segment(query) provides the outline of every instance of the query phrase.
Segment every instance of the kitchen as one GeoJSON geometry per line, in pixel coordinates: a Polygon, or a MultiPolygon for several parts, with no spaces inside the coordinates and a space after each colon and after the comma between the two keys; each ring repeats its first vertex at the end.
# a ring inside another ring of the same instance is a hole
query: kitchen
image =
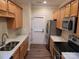
{"type": "Polygon", "coordinates": [[[79,5],[79,1],[77,0],[60,0],[62,1],[56,0],[58,1],[52,0],[28,0],[30,1],[26,0],[0,0],[0,39],[0,59],[79,59],[78,57],[79,55],[79,44],[78,46],[79,42],[79,25],[78,27],[79,21],[79,11],[78,13],[79,5]]]}

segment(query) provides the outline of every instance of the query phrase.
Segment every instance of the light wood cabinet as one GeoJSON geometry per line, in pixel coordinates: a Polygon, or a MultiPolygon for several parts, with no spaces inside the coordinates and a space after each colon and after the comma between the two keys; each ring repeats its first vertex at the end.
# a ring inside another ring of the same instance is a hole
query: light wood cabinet
{"type": "Polygon", "coordinates": [[[18,7],[16,7],[15,19],[16,21],[16,28],[21,28],[22,26],[22,20],[23,22],[22,18],[22,14],[23,16],[22,12],[22,8],[18,7]]]}
{"type": "Polygon", "coordinates": [[[57,11],[58,10],[54,11],[53,18],[53,19],[57,19],[57,11]]]}
{"type": "Polygon", "coordinates": [[[22,27],[22,20],[23,22],[22,17],[22,8],[21,8],[12,2],[10,1],[8,1],[8,6],[9,12],[14,14],[15,18],[11,20],[9,20],[7,24],[8,24],[8,28],[11,29],[17,29],[22,27]]]}
{"type": "Polygon", "coordinates": [[[15,18],[15,11],[16,9],[15,4],[10,1],[8,1],[8,16],[11,17],[15,18]]]}
{"type": "MultiPolygon", "coordinates": [[[[13,15],[10,11],[9,13],[8,2],[7,0],[0,0],[0,17],[4,17],[13,18],[15,17],[14,14],[13,15]]],[[[12,7],[11,9],[13,9],[12,7]]]]}
{"type": "Polygon", "coordinates": [[[20,47],[20,59],[24,59],[24,55],[25,51],[24,52],[25,47],[25,43],[24,41],[20,47]]]}
{"type": "Polygon", "coordinates": [[[57,26],[57,28],[61,28],[60,24],[61,22],[61,18],[60,20],[61,12],[59,8],[57,12],[58,13],[57,20],[56,28],[57,26]]]}
{"type": "Polygon", "coordinates": [[[73,0],[75,1],[71,2],[71,16],[77,16],[78,14],[78,0],[73,0]]]}
{"type": "Polygon", "coordinates": [[[7,11],[7,0],[0,0],[0,10],[3,11],[7,11]]]}
{"type": "Polygon", "coordinates": [[[24,59],[24,58],[27,53],[28,43],[29,42],[25,40],[21,45],[20,48],[20,59],[24,59]]]}
{"type": "Polygon", "coordinates": [[[0,0],[0,17],[7,17],[7,0],[0,0]]]}
{"type": "Polygon", "coordinates": [[[66,4],[65,11],[65,17],[69,17],[70,15],[70,4],[68,4],[67,6],[66,4]]]}
{"type": "Polygon", "coordinates": [[[60,15],[60,29],[62,29],[62,22],[65,16],[65,7],[63,7],[59,10],[61,10],[60,13],[61,17],[60,15]]]}
{"type": "Polygon", "coordinates": [[[19,55],[20,57],[19,47],[14,54],[13,57],[13,59],[20,59],[19,55]]]}
{"type": "Polygon", "coordinates": [[[24,41],[23,42],[18,48],[10,59],[25,59],[27,52],[28,54],[27,48],[28,50],[28,41],[26,41],[30,38],[29,37],[24,41]]]}
{"type": "Polygon", "coordinates": [[[16,9],[16,5],[10,1],[8,1],[8,11],[15,14],[16,9]]]}

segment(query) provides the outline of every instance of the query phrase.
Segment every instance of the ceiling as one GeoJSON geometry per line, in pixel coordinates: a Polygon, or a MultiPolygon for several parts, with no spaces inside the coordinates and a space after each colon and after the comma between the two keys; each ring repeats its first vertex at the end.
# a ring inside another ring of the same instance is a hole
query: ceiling
{"type": "Polygon", "coordinates": [[[44,1],[47,1],[47,4],[43,4],[43,2],[44,0],[31,0],[32,5],[35,6],[48,6],[57,7],[62,4],[65,0],[46,0],[44,1]]]}
{"type": "Polygon", "coordinates": [[[32,6],[48,6],[57,7],[61,5],[62,3],[66,1],[67,0],[46,0],[44,1],[47,1],[47,4],[43,4],[43,2],[44,0],[15,0],[11,0],[19,4],[20,5],[24,5],[28,3],[29,2],[30,2],[32,6]]]}

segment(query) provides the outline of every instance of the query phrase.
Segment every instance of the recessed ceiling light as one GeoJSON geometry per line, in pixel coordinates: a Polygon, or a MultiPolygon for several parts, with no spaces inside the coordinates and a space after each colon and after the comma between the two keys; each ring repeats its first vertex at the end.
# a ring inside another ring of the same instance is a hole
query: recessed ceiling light
{"type": "Polygon", "coordinates": [[[44,4],[47,4],[47,1],[43,1],[44,4]]]}

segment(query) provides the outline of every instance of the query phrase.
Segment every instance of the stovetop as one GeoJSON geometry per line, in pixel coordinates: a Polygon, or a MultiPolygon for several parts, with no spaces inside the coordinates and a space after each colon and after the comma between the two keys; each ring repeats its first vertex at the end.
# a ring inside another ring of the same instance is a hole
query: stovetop
{"type": "MultiPolygon", "coordinates": [[[[55,42],[55,46],[57,50],[60,52],[79,52],[79,45],[75,44],[75,42],[77,41],[77,38],[74,37],[71,37],[71,39],[68,42],[55,42]]],[[[79,39],[78,40],[79,40],[79,39]]]]}
{"type": "Polygon", "coordinates": [[[55,44],[56,48],[59,52],[78,52],[72,48],[68,45],[69,44],[64,42],[62,43],[57,43],[55,44]]]}

